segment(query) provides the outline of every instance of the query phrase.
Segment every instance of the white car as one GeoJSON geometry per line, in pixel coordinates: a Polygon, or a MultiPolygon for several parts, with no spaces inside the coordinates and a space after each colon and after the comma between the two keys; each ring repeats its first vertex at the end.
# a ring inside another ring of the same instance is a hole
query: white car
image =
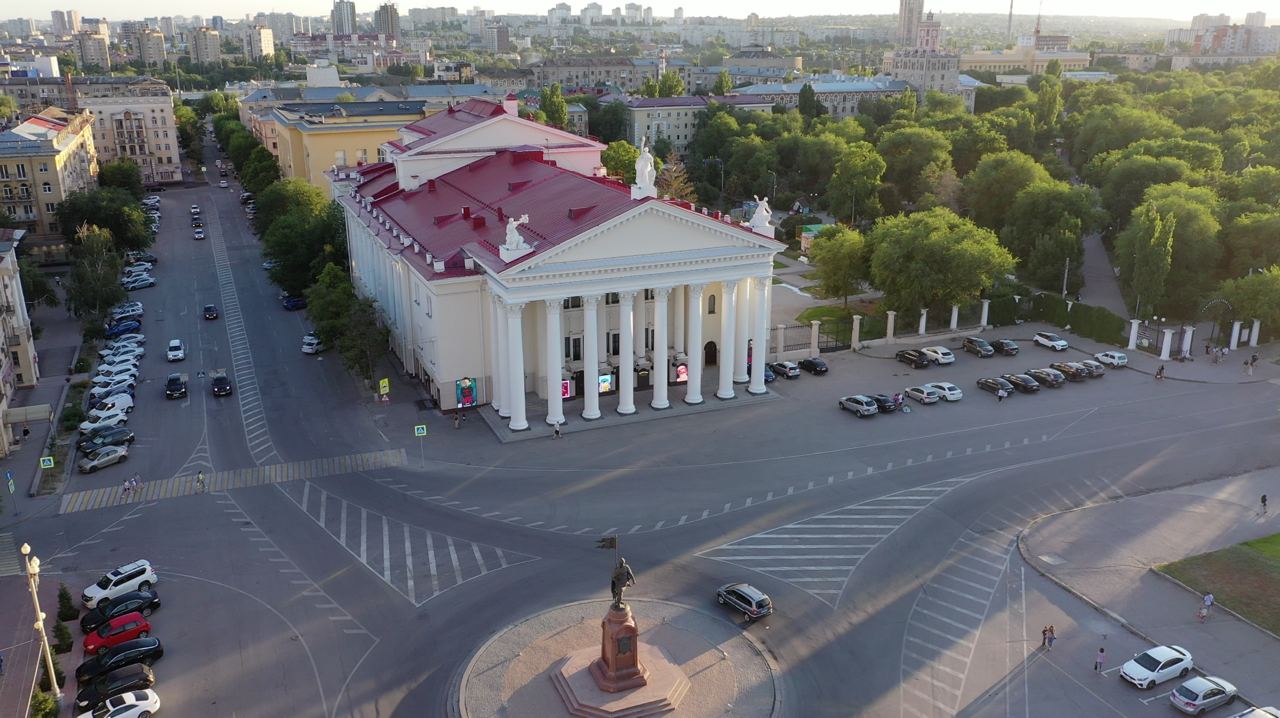
{"type": "Polygon", "coordinates": [[[1250,708],[1227,718],[1280,718],[1280,708],[1272,707],[1263,707],[1261,708],[1250,708]]]}
{"type": "Polygon", "coordinates": [[[158,694],[153,690],[148,689],[137,691],[133,691],[111,697],[104,703],[94,710],[80,714],[78,718],[148,718],[159,711],[161,704],[158,694]]]}
{"type": "Polygon", "coordinates": [[[108,359],[104,359],[99,365],[97,370],[98,374],[103,374],[106,369],[121,369],[136,368],[140,362],[140,358],[122,356],[116,357],[114,356],[108,359]]]}
{"type": "Polygon", "coordinates": [[[854,395],[841,398],[838,403],[840,409],[853,412],[856,416],[863,417],[875,415],[879,412],[878,407],[874,400],[865,395],[854,395]]]}
{"type": "Polygon", "coordinates": [[[144,334],[136,333],[130,333],[119,336],[108,342],[106,346],[111,349],[122,346],[129,345],[140,345],[145,344],[146,338],[144,334]]]}
{"type": "Polygon", "coordinates": [[[143,206],[150,207],[158,207],[161,201],[160,197],[153,195],[145,197],[141,202],[143,206]]]}
{"type": "Polygon", "coordinates": [[[193,231],[193,239],[200,240],[205,239],[206,236],[204,231],[202,228],[198,228],[193,231]]]}
{"type": "Polygon", "coordinates": [[[200,213],[200,208],[198,204],[192,204],[190,208],[190,212],[193,216],[200,213]]]}
{"type": "Polygon", "coordinates": [[[927,386],[908,387],[905,391],[906,396],[922,404],[930,404],[937,403],[940,399],[940,394],[932,388],[927,386]]]}
{"type": "Polygon", "coordinates": [[[156,280],[152,277],[148,275],[144,275],[134,278],[130,278],[122,281],[122,287],[126,290],[133,290],[155,286],[156,280]]]}
{"type": "Polygon", "coordinates": [[[1228,705],[1235,702],[1238,691],[1234,685],[1219,677],[1196,676],[1188,680],[1170,693],[1170,702],[1177,708],[1186,714],[1200,715],[1221,705],[1228,705]]]}
{"type": "Polygon", "coordinates": [[[1170,679],[1185,677],[1194,667],[1192,656],[1187,650],[1178,646],[1158,646],[1136,655],[1122,666],[1120,673],[1121,678],[1140,688],[1147,689],[1170,679]]]}
{"type": "Polygon", "coordinates": [[[117,409],[97,419],[90,419],[83,422],[79,425],[79,430],[82,435],[87,434],[98,429],[113,427],[122,425],[127,423],[128,419],[128,413],[122,409],[117,409]]]}
{"type": "Polygon", "coordinates": [[[1062,351],[1069,348],[1068,342],[1052,332],[1041,331],[1036,333],[1033,338],[1033,342],[1038,345],[1058,351],[1062,351]]]}
{"type": "Polygon", "coordinates": [[[229,184],[227,180],[220,180],[218,184],[219,189],[220,188],[228,188],[229,184]]]}
{"type": "Polygon", "coordinates": [[[144,356],[145,350],[141,345],[130,345],[126,344],[113,349],[104,349],[99,352],[100,357],[104,363],[114,363],[118,360],[144,356]]]}
{"type": "Polygon", "coordinates": [[[120,316],[134,314],[142,314],[144,309],[142,301],[133,301],[124,303],[112,308],[111,312],[112,316],[120,316]]]}
{"type": "Polygon", "coordinates": [[[88,454],[77,463],[78,470],[82,473],[92,473],[108,466],[126,461],[128,456],[128,447],[124,445],[110,445],[98,449],[88,454]]]}
{"type": "Polygon", "coordinates": [[[927,387],[935,390],[944,401],[951,402],[958,401],[963,398],[963,392],[959,387],[949,382],[935,382],[924,385],[927,387]]]}
{"type": "Polygon", "coordinates": [[[108,385],[124,377],[136,378],[138,371],[137,366],[127,366],[129,367],[110,368],[104,369],[92,378],[91,383],[95,385],[108,385]]]}
{"type": "Polygon", "coordinates": [[[1095,354],[1094,359],[1103,364],[1114,367],[1123,367],[1127,366],[1127,355],[1121,352],[1115,351],[1107,351],[1095,354]]]}
{"type": "Polygon", "coordinates": [[[150,589],[159,579],[148,560],[138,560],[119,567],[102,576],[95,584],[85,588],[82,594],[82,604],[89,609],[93,609],[101,602],[108,601],[126,593],[150,589]]]}
{"type": "Polygon", "coordinates": [[[128,265],[123,269],[127,273],[139,273],[148,272],[153,268],[153,264],[143,261],[138,261],[128,265]]]}
{"type": "Polygon", "coordinates": [[[938,365],[942,365],[954,363],[955,357],[953,353],[945,347],[941,346],[932,346],[921,349],[927,359],[938,365]]]}
{"type": "Polygon", "coordinates": [[[313,333],[309,333],[303,336],[301,351],[306,354],[316,354],[323,351],[324,347],[318,337],[313,333]]]}
{"type": "Polygon", "coordinates": [[[97,401],[121,391],[131,391],[136,385],[136,377],[127,375],[104,385],[93,386],[88,392],[91,400],[97,401]]]}
{"type": "Polygon", "coordinates": [[[181,361],[185,359],[185,347],[181,340],[174,339],[169,342],[166,356],[168,361],[172,362],[177,361],[181,361]]]}
{"type": "Polygon", "coordinates": [[[92,419],[96,419],[104,417],[119,410],[123,410],[127,413],[132,411],[134,407],[134,399],[126,394],[120,394],[103,400],[91,409],[87,415],[92,419]]]}

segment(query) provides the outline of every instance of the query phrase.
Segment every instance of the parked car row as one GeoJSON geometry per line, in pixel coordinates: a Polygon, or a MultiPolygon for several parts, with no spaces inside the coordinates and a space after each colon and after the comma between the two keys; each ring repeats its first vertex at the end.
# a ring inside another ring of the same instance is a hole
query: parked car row
{"type": "Polygon", "coordinates": [[[1069,382],[1082,382],[1088,379],[1103,377],[1106,373],[1107,366],[1096,360],[1083,360],[1067,362],[1053,362],[1048,367],[1028,369],[1025,373],[1005,373],[998,376],[984,377],[977,380],[978,388],[995,394],[1003,390],[1007,396],[1016,393],[1035,393],[1040,391],[1042,387],[1057,388],[1069,382]]]}
{"type": "Polygon", "coordinates": [[[81,602],[88,611],[80,619],[85,659],[75,670],[77,686],[75,706],[80,718],[148,718],[160,709],[160,698],[153,688],[156,680],[151,666],[165,654],[163,644],[154,636],[150,617],[160,606],[160,600],[153,587],[159,578],[148,560],[138,560],[110,571],[82,592],[81,602]]]}
{"type": "Polygon", "coordinates": [[[903,407],[907,399],[923,404],[960,401],[964,396],[962,390],[951,382],[939,381],[906,388],[902,392],[891,395],[882,393],[874,394],[859,394],[843,397],[838,400],[838,407],[842,410],[849,411],[859,417],[867,417],[882,413],[892,413],[903,407]]]}
{"type": "MultiPolygon", "coordinates": [[[[1193,715],[1200,715],[1220,706],[1233,704],[1238,696],[1237,688],[1231,683],[1222,678],[1213,676],[1197,676],[1186,678],[1195,668],[1193,657],[1187,649],[1174,645],[1161,645],[1138,654],[1122,665],[1119,673],[1120,679],[1142,689],[1151,689],[1163,682],[1177,678],[1186,680],[1168,694],[1171,704],[1180,711],[1193,715]]],[[[1251,708],[1235,714],[1231,718],[1280,718],[1280,711],[1274,708],[1251,708]]]]}
{"type": "Polygon", "coordinates": [[[140,333],[144,309],[142,302],[132,301],[111,308],[107,334],[112,337],[98,353],[99,362],[90,381],[91,387],[87,393],[86,419],[78,426],[81,436],[76,448],[83,454],[76,466],[83,473],[92,473],[109,466],[127,461],[135,435],[125,427],[135,406],[135,394],[142,358],[145,354],[145,335],[140,333]]]}
{"type": "Polygon", "coordinates": [[[828,374],[829,366],[825,361],[818,357],[803,358],[799,362],[787,361],[780,361],[767,364],[766,381],[771,381],[767,373],[771,373],[776,377],[791,379],[798,378],[802,370],[816,376],[828,374]]]}

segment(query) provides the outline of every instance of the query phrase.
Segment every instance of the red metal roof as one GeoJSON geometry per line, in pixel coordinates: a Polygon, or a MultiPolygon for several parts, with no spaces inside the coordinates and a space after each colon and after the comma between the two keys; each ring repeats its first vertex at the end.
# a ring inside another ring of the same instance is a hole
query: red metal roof
{"type": "Polygon", "coordinates": [[[405,129],[424,138],[410,143],[410,147],[419,146],[425,142],[433,142],[505,113],[505,110],[501,104],[481,99],[472,99],[407,125],[405,129]]]}

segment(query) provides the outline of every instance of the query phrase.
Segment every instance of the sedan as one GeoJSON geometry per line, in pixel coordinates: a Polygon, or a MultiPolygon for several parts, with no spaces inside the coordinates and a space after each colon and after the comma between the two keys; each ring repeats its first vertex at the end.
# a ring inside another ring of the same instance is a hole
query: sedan
{"type": "Polygon", "coordinates": [[[1005,374],[1000,377],[1010,384],[1021,393],[1034,393],[1040,391],[1040,386],[1034,378],[1026,374],[1005,374]]]}
{"type": "Polygon", "coordinates": [[[1057,388],[1063,385],[1066,381],[1065,375],[1055,369],[1049,368],[1034,368],[1026,371],[1025,373],[1033,378],[1042,386],[1047,386],[1051,388],[1057,388]]]}
{"type": "Polygon", "coordinates": [[[307,303],[305,299],[301,297],[294,297],[290,296],[282,300],[282,305],[285,310],[294,311],[305,309],[307,305],[307,303]]]}
{"type": "Polygon", "coordinates": [[[279,266],[279,262],[275,260],[268,260],[263,262],[261,266],[265,270],[271,270],[279,266]]]}
{"type": "Polygon", "coordinates": [[[132,444],[135,439],[133,431],[125,427],[113,427],[88,434],[77,443],[77,450],[83,453],[89,453],[108,446],[132,444]]]}
{"type": "Polygon", "coordinates": [[[152,264],[158,263],[158,258],[153,254],[146,252],[138,252],[129,252],[125,255],[128,262],[146,262],[152,264]]]}
{"type": "Polygon", "coordinates": [[[1069,348],[1068,342],[1054,333],[1042,331],[1036,333],[1033,338],[1033,342],[1040,346],[1058,351],[1062,351],[1069,348]]]}
{"type": "Polygon", "coordinates": [[[176,399],[186,397],[188,393],[186,380],[182,374],[174,373],[168,376],[165,385],[165,397],[168,399],[176,399]]]}
{"type": "Polygon", "coordinates": [[[872,400],[875,402],[880,413],[891,413],[897,410],[899,405],[895,398],[886,394],[880,393],[871,395],[872,400]]]}
{"type": "Polygon", "coordinates": [[[146,618],[153,614],[153,610],[160,608],[160,599],[153,589],[125,593],[117,596],[109,602],[100,603],[93,609],[80,618],[80,627],[83,633],[88,634],[110,620],[136,611],[146,618]]]}
{"type": "Polygon", "coordinates": [[[208,304],[203,306],[203,315],[206,320],[216,320],[219,316],[219,312],[217,306],[213,304],[208,304]]]}
{"type": "Polygon", "coordinates": [[[862,417],[872,416],[879,412],[877,404],[872,398],[865,395],[853,395],[840,398],[838,403],[839,409],[853,412],[855,416],[862,417]]]}
{"type": "Polygon", "coordinates": [[[85,655],[95,655],[101,650],[113,647],[121,643],[138,638],[144,638],[150,635],[151,627],[149,621],[138,612],[132,612],[112,619],[84,638],[83,647],[85,655]]]}
{"type": "Polygon", "coordinates": [[[825,361],[820,358],[814,357],[803,359],[799,362],[799,368],[815,375],[824,375],[828,373],[829,368],[825,361]]]}
{"type": "Polygon", "coordinates": [[[185,347],[182,341],[177,339],[173,339],[168,344],[166,357],[169,362],[181,361],[185,359],[185,347]]]}
{"type": "Polygon", "coordinates": [[[922,404],[932,404],[940,401],[940,394],[932,388],[927,386],[908,387],[905,391],[906,396],[922,404]]]}
{"type": "Polygon", "coordinates": [[[716,593],[718,603],[731,606],[744,614],[749,622],[771,614],[773,610],[773,606],[769,597],[757,588],[745,583],[732,583],[721,586],[716,593]]]}
{"type": "MultiPolygon", "coordinates": [[[[309,333],[304,335],[301,347],[301,351],[306,354],[316,354],[322,351],[324,348],[318,336],[313,333],[309,333]]],[[[765,370],[765,378],[766,382],[772,382],[776,377],[767,364],[765,370]]]]}
{"type": "Polygon", "coordinates": [[[941,365],[954,363],[955,357],[953,353],[945,347],[941,346],[926,347],[921,350],[924,354],[926,358],[936,364],[941,365]]]}
{"type": "Polygon", "coordinates": [[[123,271],[130,273],[148,272],[153,268],[154,264],[139,260],[140,261],[130,262],[123,271]]]}
{"type": "Polygon", "coordinates": [[[135,320],[129,320],[110,325],[105,331],[105,337],[111,339],[138,332],[141,328],[141,323],[135,320]]]}
{"type": "Polygon", "coordinates": [[[1102,363],[1092,360],[1082,360],[1079,363],[1089,370],[1089,378],[1100,378],[1104,376],[1106,372],[1106,367],[1102,363]]]}
{"type": "Polygon", "coordinates": [[[193,229],[203,228],[204,224],[199,215],[193,217],[191,221],[191,225],[193,229]]]}
{"type": "Polygon", "coordinates": [[[143,276],[129,279],[121,281],[122,287],[127,291],[132,291],[144,288],[155,286],[156,280],[150,276],[143,276]]]}
{"type": "Polygon", "coordinates": [[[83,683],[114,670],[130,665],[141,663],[148,666],[163,656],[164,651],[160,640],[151,636],[123,642],[98,654],[82,663],[76,668],[75,675],[78,683],[83,683]]]}
{"type": "Polygon", "coordinates": [[[1181,678],[1187,676],[1194,667],[1192,656],[1187,650],[1178,646],[1157,646],[1140,654],[1123,664],[1120,673],[1121,678],[1143,689],[1149,689],[1158,684],[1176,677],[1181,678]]]}
{"type": "Polygon", "coordinates": [[[191,214],[200,214],[200,208],[198,204],[192,204],[190,208],[191,214]]]}
{"type": "Polygon", "coordinates": [[[93,473],[102,468],[126,461],[128,456],[128,447],[120,445],[108,445],[93,451],[80,460],[77,465],[78,469],[81,473],[93,473]]]}
{"type": "Polygon", "coordinates": [[[136,369],[140,363],[140,356],[113,356],[99,364],[97,371],[98,375],[107,376],[114,372],[126,371],[136,369]]]}
{"type": "Polygon", "coordinates": [[[118,697],[137,694],[132,692],[144,691],[150,693],[149,688],[155,684],[155,676],[149,667],[142,665],[133,665],[113,671],[87,685],[81,687],[75,698],[76,708],[82,710],[94,709],[92,713],[84,713],[79,717],[105,718],[112,715],[109,711],[105,713],[99,711],[118,697]]]}
{"type": "Polygon", "coordinates": [[[132,394],[133,389],[136,387],[136,376],[130,375],[126,375],[114,380],[107,384],[95,386],[89,390],[89,399],[97,401],[118,393],[124,392],[132,394]]]}
{"type": "Polygon", "coordinates": [[[232,383],[226,375],[218,375],[213,378],[211,384],[211,388],[213,396],[218,397],[230,396],[233,391],[232,383]]]}
{"type": "Polygon", "coordinates": [[[1018,344],[1012,340],[1008,339],[998,339],[991,343],[991,345],[995,352],[1008,356],[1013,356],[1017,355],[1020,349],[1018,344]]]}
{"type": "Polygon", "coordinates": [[[158,712],[160,707],[160,699],[154,690],[147,689],[114,696],[90,713],[83,713],[79,718],[148,718],[158,712]]]}
{"type": "Polygon", "coordinates": [[[776,375],[790,379],[796,378],[800,376],[800,368],[795,362],[787,361],[771,363],[769,366],[776,375]]]}
{"type": "Polygon", "coordinates": [[[949,382],[935,382],[924,385],[932,389],[937,392],[944,401],[951,402],[960,401],[963,397],[963,393],[959,387],[949,382]]]}
{"type": "Polygon", "coordinates": [[[896,360],[917,369],[921,369],[928,368],[930,361],[922,351],[914,349],[905,349],[898,351],[895,355],[896,360]]]}
{"type": "Polygon", "coordinates": [[[1218,706],[1233,704],[1237,696],[1237,690],[1235,686],[1221,678],[1196,676],[1190,679],[1169,694],[1172,705],[1185,713],[1199,715],[1218,706]]]}
{"type": "Polygon", "coordinates": [[[1074,362],[1055,362],[1050,365],[1051,368],[1063,374],[1068,381],[1077,382],[1085,381],[1089,374],[1089,370],[1081,364],[1074,362]]]}
{"type": "Polygon", "coordinates": [[[126,333],[118,336],[108,342],[106,348],[115,349],[127,345],[141,345],[145,344],[146,338],[144,334],[136,333],[126,333]]]}
{"type": "Polygon", "coordinates": [[[127,423],[128,419],[128,414],[122,409],[106,415],[99,419],[93,420],[87,420],[81,423],[78,428],[82,435],[86,435],[96,430],[115,427],[127,423]]]}
{"type": "Polygon", "coordinates": [[[91,383],[97,386],[108,386],[123,378],[136,379],[139,372],[137,365],[132,365],[121,367],[110,367],[100,370],[100,372],[92,378],[91,383]]]}
{"type": "Polygon", "coordinates": [[[193,240],[202,240],[206,238],[204,230],[198,228],[193,231],[193,240]]]}
{"type": "Polygon", "coordinates": [[[1127,366],[1127,355],[1122,352],[1115,351],[1099,352],[1094,355],[1094,359],[1102,364],[1118,368],[1127,366]]]}
{"type": "Polygon", "coordinates": [[[114,363],[120,360],[132,359],[136,357],[140,357],[145,354],[145,349],[139,345],[131,344],[126,344],[113,348],[100,350],[99,355],[101,359],[104,363],[114,363]]]}
{"type": "MultiPolygon", "coordinates": [[[[227,180],[220,180],[218,184],[218,188],[228,188],[229,184],[227,180]]],[[[225,177],[225,171],[220,175],[225,177]]]]}
{"type": "MultiPolygon", "coordinates": [[[[314,354],[323,348],[320,344],[317,337],[311,351],[308,351],[308,343],[304,337],[303,350],[304,353],[314,354]]],[[[765,383],[770,383],[776,380],[776,376],[766,363],[764,370],[764,379],[765,383]]]]}
{"type": "Polygon", "coordinates": [[[977,386],[981,389],[994,394],[1003,389],[1007,395],[1013,392],[1013,385],[1002,377],[985,377],[977,380],[977,386]]]}

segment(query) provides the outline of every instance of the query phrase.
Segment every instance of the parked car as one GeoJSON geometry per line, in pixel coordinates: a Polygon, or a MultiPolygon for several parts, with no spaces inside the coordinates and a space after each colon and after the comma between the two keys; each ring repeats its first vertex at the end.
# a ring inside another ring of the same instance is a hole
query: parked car
{"type": "Polygon", "coordinates": [[[1069,348],[1068,342],[1053,332],[1042,331],[1036,333],[1033,337],[1033,342],[1040,346],[1058,351],[1062,351],[1069,348]]]}
{"type": "Polygon", "coordinates": [[[132,291],[144,288],[155,286],[156,280],[152,277],[148,275],[122,280],[121,285],[127,291],[132,291]]]}
{"type": "Polygon", "coordinates": [[[945,347],[941,346],[929,346],[920,350],[925,356],[929,360],[936,364],[941,365],[954,363],[955,357],[953,353],[945,347]]]}
{"type": "Polygon", "coordinates": [[[165,397],[168,399],[176,399],[186,397],[188,392],[185,377],[181,374],[173,373],[167,376],[165,387],[165,397]]]}
{"type": "Polygon", "coordinates": [[[1280,718],[1280,708],[1274,707],[1264,707],[1258,708],[1250,708],[1228,717],[1229,718],[1280,718]]]}
{"type": "Polygon", "coordinates": [[[261,265],[264,270],[271,270],[280,265],[276,260],[266,260],[261,265]]]}
{"type": "Polygon", "coordinates": [[[95,655],[101,650],[113,647],[126,641],[149,636],[151,632],[151,626],[148,620],[142,616],[140,612],[132,612],[109,620],[91,633],[85,636],[83,643],[83,652],[88,655],[95,655]]]}
{"type": "Polygon", "coordinates": [[[82,604],[87,608],[94,608],[104,601],[110,601],[126,593],[137,591],[145,591],[157,582],[158,578],[149,561],[141,559],[121,566],[105,574],[94,584],[85,588],[82,592],[82,604]]]}
{"type": "Polygon", "coordinates": [[[233,387],[231,381],[225,374],[220,374],[213,377],[211,384],[212,395],[216,397],[230,396],[233,391],[233,387]]]}
{"type": "Polygon", "coordinates": [[[923,385],[923,387],[933,390],[942,401],[949,402],[960,401],[963,397],[963,393],[959,387],[952,383],[948,382],[932,382],[923,385]]]}
{"type": "Polygon", "coordinates": [[[160,709],[160,700],[155,690],[146,690],[129,692],[114,696],[91,712],[82,714],[79,718],[149,718],[160,709]]]}
{"type": "Polygon", "coordinates": [[[1088,378],[1088,369],[1079,363],[1073,362],[1055,362],[1050,365],[1050,368],[1062,373],[1068,381],[1077,382],[1081,382],[1088,378]]]}
{"type": "Polygon", "coordinates": [[[77,667],[75,672],[77,683],[84,683],[114,670],[138,663],[150,665],[163,656],[164,650],[158,638],[149,636],[145,638],[138,638],[123,642],[111,648],[107,649],[84,661],[77,667]]]}
{"type": "Polygon", "coordinates": [[[127,365],[129,366],[110,367],[102,369],[91,380],[92,384],[98,386],[104,386],[112,384],[122,378],[129,378],[136,379],[140,369],[135,365],[127,365]]]}
{"type": "Polygon", "coordinates": [[[83,453],[88,453],[107,446],[132,444],[136,437],[133,431],[124,426],[117,426],[93,432],[85,436],[77,442],[77,450],[83,453]]]}
{"type": "Polygon", "coordinates": [[[115,427],[127,423],[128,419],[128,414],[123,410],[116,410],[96,419],[90,419],[83,422],[78,427],[82,436],[99,429],[115,427]]]}
{"type": "Polygon", "coordinates": [[[137,332],[141,330],[141,322],[134,320],[129,320],[113,324],[107,327],[105,331],[105,337],[110,339],[137,332]]]}
{"type": "Polygon", "coordinates": [[[239,200],[241,204],[245,204],[254,199],[253,193],[247,191],[240,193],[239,200]]]}
{"type": "Polygon", "coordinates": [[[1127,366],[1127,355],[1122,352],[1116,351],[1107,351],[1095,354],[1094,359],[1100,363],[1109,366],[1118,368],[1127,366]]]}
{"type": "Polygon", "coordinates": [[[122,271],[131,274],[148,273],[152,270],[154,265],[144,261],[136,261],[128,264],[122,271]]]}
{"type": "Polygon", "coordinates": [[[787,361],[781,361],[770,364],[769,367],[774,371],[775,375],[789,379],[797,378],[800,374],[800,368],[795,362],[787,361]]]}
{"type": "Polygon", "coordinates": [[[119,616],[136,611],[148,618],[160,605],[160,599],[154,589],[130,591],[116,596],[109,601],[101,603],[80,618],[80,627],[83,633],[88,633],[94,631],[104,623],[119,616]]]}
{"type": "Polygon", "coordinates": [[[743,613],[747,621],[753,621],[771,614],[773,610],[773,605],[769,597],[757,588],[745,583],[732,583],[721,586],[716,593],[718,603],[730,606],[743,613]]]}
{"type": "Polygon", "coordinates": [[[161,201],[161,197],[154,195],[149,196],[145,197],[141,200],[141,204],[148,206],[155,206],[159,205],[161,201]]]}
{"type": "Polygon", "coordinates": [[[114,356],[101,362],[97,368],[97,376],[109,376],[113,373],[138,369],[140,362],[140,356],[126,356],[114,357],[114,356]]]}
{"type": "Polygon", "coordinates": [[[1040,386],[1034,378],[1027,374],[1004,374],[1000,377],[1013,386],[1019,393],[1034,393],[1040,391],[1040,386]]]}
{"type": "Polygon", "coordinates": [[[799,368],[808,372],[814,375],[824,375],[828,373],[829,367],[823,359],[815,357],[803,359],[799,362],[799,368]]]}
{"type": "Polygon", "coordinates": [[[134,405],[133,398],[127,395],[117,395],[117,396],[105,398],[93,405],[88,414],[89,418],[98,418],[119,409],[129,412],[133,411],[134,405]]]}
{"type": "Polygon", "coordinates": [[[216,320],[219,316],[219,312],[217,306],[213,304],[208,304],[203,306],[203,315],[206,320],[216,320]]]}
{"type": "Polygon", "coordinates": [[[1106,367],[1102,363],[1092,360],[1087,359],[1079,361],[1078,363],[1084,366],[1089,372],[1089,378],[1100,378],[1106,375],[1106,367]]]}
{"type": "Polygon", "coordinates": [[[907,388],[905,391],[906,396],[922,404],[930,404],[937,403],[941,398],[938,391],[928,386],[916,386],[907,388]]]}
{"type": "Polygon", "coordinates": [[[82,458],[77,464],[78,470],[82,473],[93,473],[102,468],[126,461],[128,456],[128,447],[121,445],[111,445],[94,450],[82,458]]]}
{"type": "Polygon", "coordinates": [[[870,397],[861,394],[843,397],[838,401],[838,405],[841,410],[845,410],[853,412],[855,416],[862,417],[872,416],[878,413],[879,409],[876,402],[870,397]]]}
{"type": "Polygon", "coordinates": [[[1052,388],[1057,388],[1063,385],[1067,380],[1065,375],[1055,369],[1049,368],[1035,368],[1028,369],[1025,373],[1037,381],[1038,384],[1052,388]]]}
{"type": "MultiPolygon", "coordinates": [[[[309,333],[303,336],[301,349],[304,354],[316,354],[323,351],[324,347],[318,336],[313,333],[309,333]]],[[[770,381],[768,376],[769,370],[766,365],[766,381],[770,381]]]]}
{"type": "Polygon", "coordinates": [[[105,363],[113,363],[116,361],[140,357],[145,354],[145,350],[141,345],[133,344],[126,344],[113,348],[100,350],[99,355],[100,359],[105,363]]]}
{"type": "Polygon", "coordinates": [[[965,351],[976,355],[981,358],[986,358],[994,355],[994,349],[986,340],[980,337],[968,337],[963,340],[962,349],[965,351]]]}
{"type": "Polygon", "coordinates": [[[307,305],[307,303],[305,299],[301,297],[294,297],[290,296],[282,300],[282,305],[285,310],[294,311],[305,309],[307,305]]]}
{"type": "Polygon", "coordinates": [[[1187,650],[1178,646],[1158,646],[1139,654],[1122,665],[1120,672],[1120,678],[1146,690],[1169,679],[1186,677],[1194,667],[1192,656],[1187,650]]]}
{"type": "MultiPolygon", "coordinates": [[[[769,366],[767,363],[764,367],[764,379],[765,383],[770,383],[776,380],[776,375],[769,366]]],[[[304,345],[304,351],[306,351],[305,343],[304,345]]],[[[310,353],[316,353],[314,352],[307,352],[310,353]]]]}
{"type": "Polygon", "coordinates": [[[920,369],[928,368],[931,362],[922,351],[915,349],[904,349],[896,352],[895,359],[899,362],[907,364],[913,368],[920,369]]]}
{"type": "Polygon", "coordinates": [[[93,711],[83,714],[79,718],[87,716],[94,718],[116,718],[110,712],[100,713],[97,708],[110,705],[115,698],[135,695],[138,691],[155,694],[148,689],[155,684],[155,676],[148,665],[135,664],[111,672],[94,680],[90,684],[80,687],[75,699],[76,709],[93,711]]]}
{"type": "Polygon", "coordinates": [[[126,260],[130,262],[146,262],[154,265],[154,264],[158,263],[158,259],[155,255],[148,252],[134,251],[126,252],[126,260]]]}
{"type": "Polygon", "coordinates": [[[1170,693],[1170,700],[1173,705],[1184,713],[1199,715],[1218,706],[1234,704],[1238,692],[1234,685],[1219,677],[1205,677],[1197,676],[1188,680],[1170,693]]]}
{"type": "Polygon", "coordinates": [[[171,339],[167,348],[166,357],[169,362],[181,361],[185,359],[185,347],[182,341],[178,339],[171,339]]]}
{"type": "Polygon", "coordinates": [[[1011,339],[998,339],[991,343],[991,345],[995,352],[1007,356],[1016,356],[1020,349],[1019,345],[1011,339]]]}
{"type": "Polygon", "coordinates": [[[891,413],[897,410],[899,404],[892,396],[881,393],[871,395],[872,400],[876,403],[879,413],[891,413]]]}
{"type": "Polygon", "coordinates": [[[146,336],[140,333],[124,333],[108,341],[106,347],[113,348],[123,345],[128,344],[140,345],[145,344],[146,336]]]}
{"type": "Polygon", "coordinates": [[[985,377],[977,380],[977,386],[981,389],[994,394],[1003,389],[1007,394],[1011,394],[1013,390],[1012,384],[1003,378],[999,377],[985,377]]]}
{"type": "Polygon", "coordinates": [[[88,392],[90,400],[97,401],[112,395],[124,392],[129,393],[132,397],[132,392],[136,386],[137,379],[136,375],[124,375],[106,384],[93,386],[88,392]]]}

